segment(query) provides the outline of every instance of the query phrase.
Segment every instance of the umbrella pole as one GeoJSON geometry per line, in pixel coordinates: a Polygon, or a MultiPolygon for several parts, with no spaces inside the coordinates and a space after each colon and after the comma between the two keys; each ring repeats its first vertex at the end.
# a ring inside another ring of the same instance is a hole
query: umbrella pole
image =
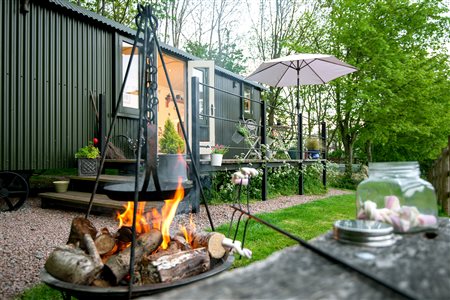
{"type": "Polygon", "coordinates": [[[298,124],[297,133],[298,133],[297,142],[297,151],[299,162],[299,171],[298,186],[299,190],[297,194],[302,195],[304,194],[303,179],[303,171],[302,173],[303,165],[303,155],[302,142],[303,138],[302,123],[302,115],[300,112],[299,92],[300,86],[299,73],[300,69],[299,66],[299,62],[297,61],[297,92],[296,96],[297,100],[297,115],[298,121],[297,119],[298,124]]]}

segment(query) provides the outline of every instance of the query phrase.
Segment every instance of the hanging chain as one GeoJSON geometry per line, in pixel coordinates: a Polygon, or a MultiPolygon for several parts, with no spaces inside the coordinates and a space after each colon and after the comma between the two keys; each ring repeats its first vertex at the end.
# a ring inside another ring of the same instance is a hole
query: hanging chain
{"type": "Polygon", "coordinates": [[[157,49],[154,47],[156,38],[154,33],[156,32],[158,25],[157,20],[152,11],[152,6],[146,6],[143,12],[143,16],[149,18],[144,29],[145,35],[147,35],[148,39],[147,45],[152,45],[152,47],[148,47],[143,56],[145,69],[144,72],[144,78],[145,82],[144,87],[144,106],[143,108],[146,112],[144,120],[150,124],[157,124],[157,110],[159,101],[157,95],[157,90],[158,86],[157,81],[157,49]]]}

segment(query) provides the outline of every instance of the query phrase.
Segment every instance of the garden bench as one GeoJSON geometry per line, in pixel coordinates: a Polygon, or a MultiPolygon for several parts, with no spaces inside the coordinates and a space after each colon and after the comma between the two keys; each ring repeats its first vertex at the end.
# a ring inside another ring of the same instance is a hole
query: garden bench
{"type": "MultiPolygon", "coordinates": [[[[219,297],[225,299],[404,299],[405,295],[400,294],[349,268],[332,262],[300,246],[294,246],[279,251],[263,261],[219,275],[213,278],[146,299],[175,299],[187,295],[194,295],[199,299],[210,299],[219,297]]],[[[435,232],[395,235],[399,239],[393,246],[381,248],[365,247],[343,244],[333,239],[331,231],[311,241],[313,245],[389,284],[412,298],[423,299],[448,299],[450,282],[450,257],[448,253],[450,242],[450,224],[448,218],[440,218],[439,229],[435,232]]]]}

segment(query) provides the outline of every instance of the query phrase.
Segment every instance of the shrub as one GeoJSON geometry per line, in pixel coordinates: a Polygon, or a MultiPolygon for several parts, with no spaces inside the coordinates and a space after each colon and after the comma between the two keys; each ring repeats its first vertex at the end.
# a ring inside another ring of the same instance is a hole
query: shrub
{"type": "Polygon", "coordinates": [[[175,128],[174,123],[169,119],[167,119],[164,126],[164,131],[162,136],[160,140],[160,151],[163,153],[172,154],[183,153],[185,145],[183,140],[176,131],[175,128]]]}
{"type": "Polygon", "coordinates": [[[86,146],[79,149],[75,154],[75,158],[87,158],[94,159],[99,157],[100,156],[100,152],[98,148],[94,146],[92,142],[88,142],[90,143],[86,146]]]}

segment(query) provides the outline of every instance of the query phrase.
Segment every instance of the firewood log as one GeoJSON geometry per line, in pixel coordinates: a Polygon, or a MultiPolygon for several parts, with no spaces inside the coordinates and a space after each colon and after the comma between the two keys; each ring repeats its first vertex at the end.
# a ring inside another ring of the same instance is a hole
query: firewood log
{"type": "Polygon", "coordinates": [[[95,245],[97,249],[99,254],[102,256],[106,256],[111,255],[115,252],[118,247],[116,241],[116,239],[111,235],[107,229],[108,228],[103,228],[100,235],[95,238],[95,245]]]}
{"type": "Polygon", "coordinates": [[[225,237],[223,234],[215,232],[208,232],[210,233],[202,232],[193,232],[193,248],[206,247],[208,251],[212,258],[218,259],[222,258],[225,254],[226,250],[222,244],[222,242],[225,237]]]}
{"type": "MultiPolygon", "coordinates": [[[[110,257],[105,264],[106,269],[104,273],[107,278],[116,284],[127,274],[129,273],[131,252],[131,247],[129,247],[117,254],[110,257]]],[[[137,239],[135,250],[135,262],[138,263],[141,261],[143,256],[148,254],[152,252],[158,248],[162,241],[162,236],[159,230],[152,229],[148,232],[140,235],[137,239]]]]}
{"type": "Polygon", "coordinates": [[[205,272],[209,270],[210,266],[210,258],[206,248],[198,248],[162,256],[155,261],[149,261],[145,257],[137,269],[140,275],[140,284],[149,284],[162,282],[163,283],[170,282],[193,276],[205,272]]]}
{"type": "Polygon", "coordinates": [[[97,236],[97,231],[91,221],[85,218],[79,217],[77,217],[72,220],[71,228],[67,244],[72,244],[76,245],[78,242],[81,249],[86,249],[84,242],[84,234],[90,234],[90,235],[93,239],[97,236]]]}
{"type": "Polygon", "coordinates": [[[179,235],[175,235],[174,237],[171,237],[171,242],[177,243],[176,244],[180,250],[184,251],[187,250],[192,249],[192,246],[188,243],[184,237],[179,235]]]}
{"type": "Polygon", "coordinates": [[[79,248],[75,248],[71,245],[67,245],[58,247],[51,253],[45,264],[45,268],[47,272],[56,278],[66,282],[77,284],[86,285],[91,284],[101,270],[103,266],[91,236],[87,233],[84,237],[84,243],[89,251],[89,255],[79,248]]]}

